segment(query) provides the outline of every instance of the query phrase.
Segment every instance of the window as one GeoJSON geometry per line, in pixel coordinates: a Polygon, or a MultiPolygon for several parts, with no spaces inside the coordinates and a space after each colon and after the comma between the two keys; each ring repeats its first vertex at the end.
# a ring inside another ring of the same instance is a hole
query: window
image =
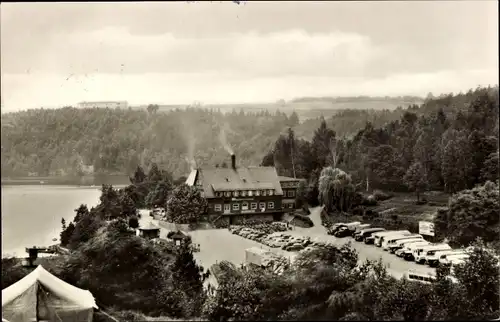
{"type": "Polygon", "coordinates": [[[245,197],[247,195],[247,191],[243,190],[242,192],[241,190],[241,196],[245,197]]]}
{"type": "Polygon", "coordinates": [[[262,196],[265,196],[266,195],[266,191],[264,190],[262,190],[261,193],[262,196]]]}
{"type": "Polygon", "coordinates": [[[294,208],[294,204],[293,203],[289,203],[288,206],[288,208],[293,209],[294,208]]]}
{"type": "Polygon", "coordinates": [[[249,190],[251,191],[248,191],[248,196],[252,196],[253,195],[253,191],[249,190]]]}
{"type": "Polygon", "coordinates": [[[242,205],[242,210],[248,210],[248,202],[243,202],[242,205]]]}
{"type": "Polygon", "coordinates": [[[290,190],[287,192],[288,196],[289,197],[295,197],[295,191],[294,190],[290,190]]]}
{"type": "Polygon", "coordinates": [[[256,202],[252,202],[251,205],[251,209],[253,210],[257,209],[257,203],[256,202]]]}
{"type": "Polygon", "coordinates": [[[227,191],[226,193],[225,191],[225,196],[228,197],[232,196],[231,195],[231,192],[227,191]]]}
{"type": "Polygon", "coordinates": [[[224,204],[224,211],[230,211],[230,204],[224,204]]]}
{"type": "Polygon", "coordinates": [[[259,205],[260,210],[261,209],[265,209],[265,202],[260,202],[259,205]]]}
{"type": "Polygon", "coordinates": [[[240,208],[240,207],[239,203],[236,203],[232,204],[232,209],[235,210],[239,210],[240,208]]]}
{"type": "Polygon", "coordinates": [[[256,190],[258,191],[255,191],[255,195],[258,196],[260,196],[260,190],[256,190]]]}
{"type": "Polygon", "coordinates": [[[221,211],[222,209],[222,208],[221,204],[215,204],[214,210],[217,211],[221,211]]]}
{"type": "Polygon", "coordinates": [[[238,191],[233,191],[233,193],[232,193],[234,197],[237,197],[238,195],[238,191]]]}
{"type": "Polygon", "coordinates": [[[268,202],[268,208],[270,209],[274,209],[274,202],[268,202]]]}
{"type": "Polygon", "coordinates": [[[273,190],[269,190],[269,195],[272,196],[274,195],[274,191],[273,190]]]}

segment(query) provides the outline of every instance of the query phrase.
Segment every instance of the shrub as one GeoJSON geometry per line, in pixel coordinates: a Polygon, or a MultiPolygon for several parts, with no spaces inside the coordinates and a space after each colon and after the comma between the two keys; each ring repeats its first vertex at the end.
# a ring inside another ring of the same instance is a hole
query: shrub
{"type": "Polygon", "coordinates": [[[295,217],[293,221],[299,224],[298,226],[303,226],[300,224],[302,224],[306,227],[304,228],[309,228],[314,226],[314,224],[311,219],[307,216],[298,214],[294,214],[294,218],[295,217]]]}
{"type": "Polygon", "coordinates": [[[374,196],[373,195],[369,195],[371,196],[365,197],[363,198],[362,205],[367,206],[376,206],[378,203],[374,196]]]}
{"type": "Polygon", "coordinates": [[[134,229],[139,227],[139,221],[137,217],[135,216],[131,216],[128,221],[128,223],[129,227],[134,229]]]}
{"type": "Polygon", "coordinates": [[[393,195],[386,193],[380,190],[375,190],[373,193],[374,198],[378,201],[384,201],[392,198],[393,196],[393,195]]]}

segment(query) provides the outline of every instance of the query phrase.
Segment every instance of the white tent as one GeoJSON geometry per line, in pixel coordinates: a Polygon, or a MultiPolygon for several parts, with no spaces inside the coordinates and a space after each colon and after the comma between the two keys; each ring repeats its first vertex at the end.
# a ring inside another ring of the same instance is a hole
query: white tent
{"type": "Polygon", "coordinates": [[[16,283],[2,290],[2,318],[12,322],[39,321],[92,322],[94,308],[97,308],[94,297],[89,291],[80,289],[67,283],[48,272],[42,266],[38,266],[35,270],[16,283]]]}

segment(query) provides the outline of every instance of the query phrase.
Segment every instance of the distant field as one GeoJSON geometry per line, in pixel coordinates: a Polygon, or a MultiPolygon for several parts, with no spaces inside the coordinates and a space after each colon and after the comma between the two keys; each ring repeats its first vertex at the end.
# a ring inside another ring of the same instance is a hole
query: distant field
{"type": "MultiPolygon", "coordinates": [[[[391,98],[389,99],[355,100],[336,101],[326,100],[317,100],[281,103],[257,103],[253,104],[249,103],[237,104],[210,104],[199,106],[205,108],[219,110],[224,113],[230,112],[234,109],[238,113],[241,109],[247,112],[258,112],[267,110],[272,113],[279,109],[279,110],[288,114],[295,110],[299,117],[302,121],[311,118],[316,118],[322,115],[325,117],[333,116],[337,111],[346,109],[371,110],[395,110],[398,106],[405,107],[412,104],[422,104],[424,101],[414,100],[408,100],[391,98]]],[[[159,105],[159,112],[165,112],[177,109],[183,109],[187,107],[186,105],[159,105]]],[[[134,109],[146,109],[147,105],[133,106],[134,109]]]]}

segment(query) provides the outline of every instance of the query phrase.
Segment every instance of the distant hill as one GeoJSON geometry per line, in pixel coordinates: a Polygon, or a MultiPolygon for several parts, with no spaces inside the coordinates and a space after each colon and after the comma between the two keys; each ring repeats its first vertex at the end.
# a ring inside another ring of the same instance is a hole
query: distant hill
{"type": "MultiPolygon", "coordinates": [[[[250,103],[228,104],[184,105],[158,105],[158,112],[167,112],[188,107],[197,107],[218,110],[223,113],[234,111],[238,112],[242,110],[246,113],[253,113],[260,112],[268,110],[271,114],[279,110],[288,114],[295,110],[301,120],[316,118],[321,116],[328,117],[335,115],[337,111],[344,110],[394,110],[398,107],[406,108],[412,105],[420,105],[424,103],[424,99],[419,97],[413,96],[387,97],[375,97],[362,96],[358,97],[311,97],[297,98],[287,102],[283,100],[273,103],[250,103]]],[[[137,106],[132,106],[132,109],[147,109],[147,105],[139,105],[137,106]]]]}

